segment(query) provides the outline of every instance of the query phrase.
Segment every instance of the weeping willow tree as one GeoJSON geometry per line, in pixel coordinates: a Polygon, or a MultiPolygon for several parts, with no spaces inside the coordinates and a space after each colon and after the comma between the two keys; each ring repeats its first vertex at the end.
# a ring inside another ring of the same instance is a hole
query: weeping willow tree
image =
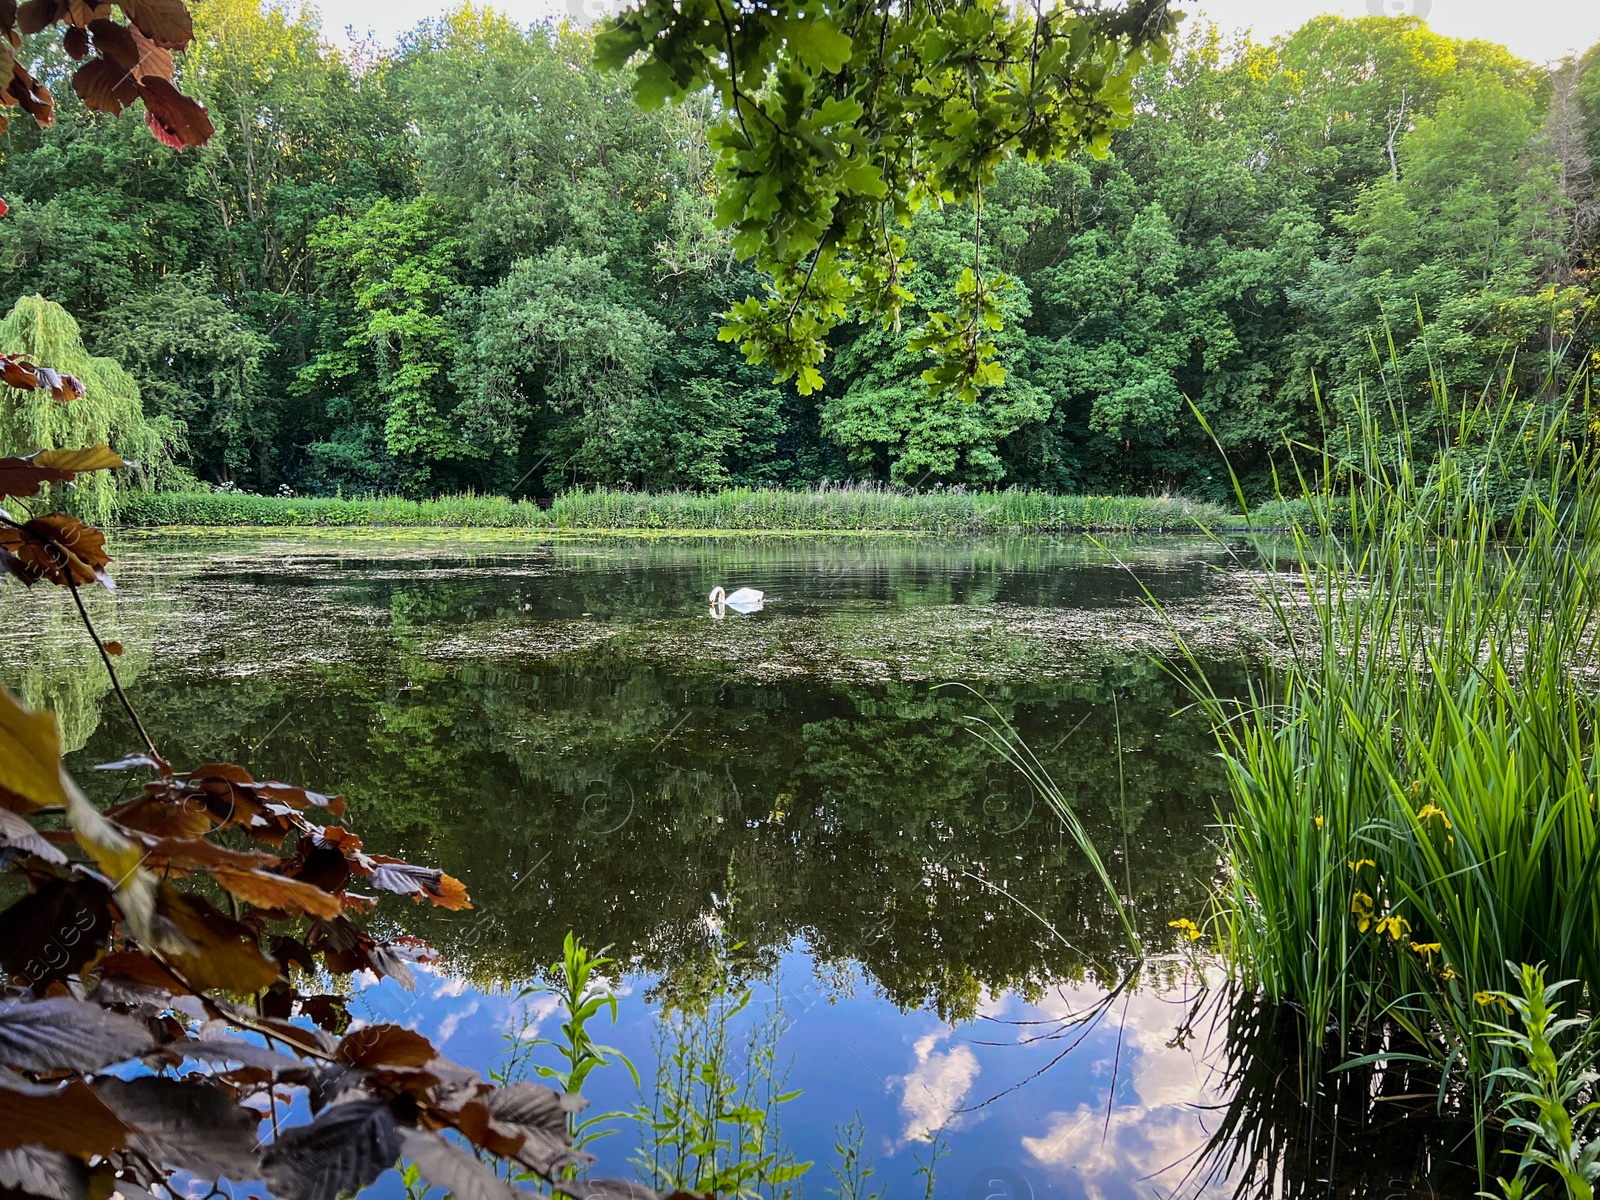
{"type": "Polygon", "coordinates": [[[55,399],[46,391],[26,392],[0,386],[0,455],[26,454],[42,448],[77,447],[106,443],[137,467],[129,472],[91,472],[69,485],[51,485],[41,497],[41,505],[102,523],[112,517],[118,487],[151,487],[174,470],[173,453],[183,444],[183,426],[166,418],[145,416],[135,379],[112,359],[90,355],[83,342],[78,324],[63,307],[37,295],[20,299],[0,324],[0,352],[27,355],[36,362],[79,377],[86,394],[67,403],[55,399]]]}

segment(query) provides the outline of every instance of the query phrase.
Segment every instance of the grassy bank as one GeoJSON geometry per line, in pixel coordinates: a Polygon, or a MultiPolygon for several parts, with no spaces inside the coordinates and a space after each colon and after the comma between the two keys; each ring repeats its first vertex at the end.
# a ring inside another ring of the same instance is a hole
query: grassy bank
{"type": "Polygon", "coordinates": [[[1103,531],[1108,532],[1158,532],[1212,529],[1237,524],[1237,517],[1221,506],[1178,498],[1057,495],[1033,491],[905,493],[874,487],[842,487],[801,491],[733,489],[712,493],[677,492],[653,494],[600,490],[566,493],[545,510],[532,502],[493,496],[462,495],[419,501],[387,496],[356,498],[280,498],[231,493],[128,493],[122,498],[117,520],[132,526],[417,526],[576,529],[806,530],[835,531],[894,530],[946,533],[1103,531]]]}

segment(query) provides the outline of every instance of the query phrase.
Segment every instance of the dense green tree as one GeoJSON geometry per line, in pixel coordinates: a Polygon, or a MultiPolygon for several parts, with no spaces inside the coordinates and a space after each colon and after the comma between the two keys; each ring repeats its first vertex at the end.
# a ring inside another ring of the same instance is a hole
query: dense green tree
{"type": "MultiPolygon", "coordinates": [[[[1131,77],[1132,120],[1107,112],[1094,146],[1048,163],[1007,154],[983,166],[981,217],[928,191],[891,225],[889,256],[853,257],[844,232],[796,323],[811,322],[832,353],[825,388],[774,386],[772,362],[751,365],[719,337],[726,314],[763,289],[763,275],[738,255],[790,217],[763,207],[733,213],[749,151],[727,142],[733,109],[707,91],[642,113],[633,100],[636,77],[594,65],[594,37],[566,26],[519,27],[502,16],[459,8],[421,26],[394,51],[335,51],[321,39],[313,14],[205,0],[179,81],[208,104],[218,132],[208,146],[175,154],[152,138],[138,115],[88,111],[57,46],[25,46],[33,70],[57,90],[58,124],[18,122],[0,139],[0,287],[57,299],[81,324],[89,350],[125,363],[150,412],[189,427],[180,458],[202,480],[270,491],[520,489],[526,494],[603,482],[641,489],[856,478],[920,486],[1013,484],[1105,492],[1169,487],[1219,495],[1227,478],[1197,405],[1232,464],[1260,492],[1289,440],[1316,442],[1361,389],[1407,404],[1432,371],[1458,392],[1504,385],[1534,398],[1557,392],[1593,355],[1594,248],[1600,240],[1594,154],[1600,134],[1597,51],[1551,75],[1493,45],[1446,38],[1409,19],[1322,17],[1268,44],[1226,38],[1204,25],[1131,77]],[[980,324],[1003,375],[969,404],[930,395],[926,329],[947,314],[946,352],[980,324]],[[851,261],[864,270],[824,321],[808,308],[851,261]]],[[[833,115],[819,128],[844,147],[817,187],[774,167],[773,182],[853,220],[877,161],[833,115]]],[[[833,68],[821,24],[800,36],[806,56],[768,45],[757,58],[804,79],[782,115],[813,113],[818,80],[859,82],[853,43],[847,67],[833,68]]]]}
{"type": "Polygon", "coordinates": [[[97,343],[139,381],[145,409],[186,430],[190,456],[216,465],[223,478],[258,477],[263,460],[270,456],[279,416],[263,393],[263,363],[271,344],[217,294],[208,269],[173,274],[161,279],[149,292],[123,298],[100,318],[97,343]]]}

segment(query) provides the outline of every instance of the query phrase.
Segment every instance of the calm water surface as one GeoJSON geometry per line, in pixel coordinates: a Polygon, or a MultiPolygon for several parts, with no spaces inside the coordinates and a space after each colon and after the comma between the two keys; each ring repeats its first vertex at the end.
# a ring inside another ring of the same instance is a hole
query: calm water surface
{"type": "MultiPolygon", "coordinates": [[[[1449,1176],[1439,1160],[1454,1131],[1406,1132],[1403,1078],[1330,1100],[1355,1131],[1297,1104],[1286,1037],[1263,1016],[1221,1004],[1218,972],[1192,957],[1169,920],[1198,916],[1219,868],[1213,838],[1221,778],[1212,740],[1160,659],[1167,638],[1145,602],[1146,589],[1201,648],[1218,679],[1244,686],[1252,605],[1243,578],[1216,547],[1171,540],[1097,546],[1086,540],[781,539],[542,541],[487,536],[122,536],[115,547],[119,592],[92,598],[104,635],[122,640],[130,694],[167,756],[182,764],[222,760],[349,798],[350,822],[371,848],[439,866],[466,881],[476,908],[456,915],[387,904],[384,915],[427,939],[441,954],[410,995],[389,982],[362,986],[351,1009],[368,1019],[413,1021],[452,1057],[486,1071],[504,1061],[508,1035],[554,1035],[549,1005],[520,995],[573,931],[615,957],[621,1019],[602,1034],[652,1077],[663,1009],[695,1008],[727,973],[754,989],[741,1031],[780,1011],[779,1061],[802,1096],[782,1109],[784,1139],[811,1168],[806,1194],[826,1192],[837,1127],[859,1114],[879,1185],[892,1197],[924,1194],[916,1169],[938,1138],[937,1196],[985,1198],[1280,1195],[1432,1195],[1449,1176]],[[1010,723],[1052,775],[1131,898],[1147,955],[1138,972],[1105,893],[1043,799],[972,731],[971,717],[1010,723]],[[705,596],[714,585],[764,589],[764,611],[713,620],[705,596]]],[[[31,701],[58,708],[75,775],[107,799],[121,781],[90,770],[134,747],[60,595],[5,589],[0,674],[31,701]]],[[[591,1077],[599,1108],[632,1108],[639,1093],[616,1067],[591,1077]]],[[[601,1172],[628,1174],[629,1128],[597,1146],[601,1172]]]]}

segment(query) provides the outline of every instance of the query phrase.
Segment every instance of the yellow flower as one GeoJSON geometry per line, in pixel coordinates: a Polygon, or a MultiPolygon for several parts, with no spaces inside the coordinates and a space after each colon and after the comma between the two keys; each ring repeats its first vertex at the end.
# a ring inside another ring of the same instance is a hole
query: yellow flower
{"type": "Polygon", "coordinates": [[[1362,860],[1347,861],[1348,867],[1353,871],[1358,871],[1364,866],[1371,866],[1375,868],[1376,864],[1372,859],[1360,859],[1362,860]]]}
{"type": "Polygon", "coordinates": [[[1447,982],[1453,979],[1458,978],[1458,974],[1453,967],[1447,964],[1441,974],[1441,981],[1447,982]]]}
{"type": "Polygon", "coordinates": [[[1447,830],[1453,828],[1445,812],[1430,801],[1417,812],[1419,820],[1426,820],[1431,817],[1439,818],[1447,830]]]}
{"type": "Polygon", "coordinates": [[[1324,825],[1324,819],[1322,815],[1319,814],[1314,817],[1314,823],[1319,830],[1324,825]]]}
{"type": "Polygon", "coordinates": [[[1354,916],[1360,932],[1365,933],[1370,927],[1373,915],[1373,900],[1371,896],[1363,892],[1358,891],[1352,895],[1350,911],[1354,916]]]}
{"type": "Polygon", "coordinates": [[[1201,939],[1203,935],[1201,931],[1194,922],[1186,918],[1182,918],[1168,922],[1168,926],[1183,931],[1188,941],[1192,943],[1201,939]]]}
{"type": "Polygon", "coordinates": [[[1410,949],[1425,959],[1430,967],[1432,963],[1432,955],[1441,951],[1441,943],[1424,943],[1410,942],[1410,949]]]}
{"type": "Polygon", "coordinates": [[[1376,927],[1376,932],[1380,935],[1387,932],[1397,942],[1403,939],[1410,931],[1410,927],[1405,918],[1395,915],[1391,915],[1380,920],[1376,927]]]}
{"type": "Polygon", "coordinates": [[[1503,998],[1488,991],[1481,991],[1474,994],[1474,999],[1478,1005],[1486,1007],[1493,1005],[1498,1005],[1510,1012],[1510,1007],[1503,998]]]}

